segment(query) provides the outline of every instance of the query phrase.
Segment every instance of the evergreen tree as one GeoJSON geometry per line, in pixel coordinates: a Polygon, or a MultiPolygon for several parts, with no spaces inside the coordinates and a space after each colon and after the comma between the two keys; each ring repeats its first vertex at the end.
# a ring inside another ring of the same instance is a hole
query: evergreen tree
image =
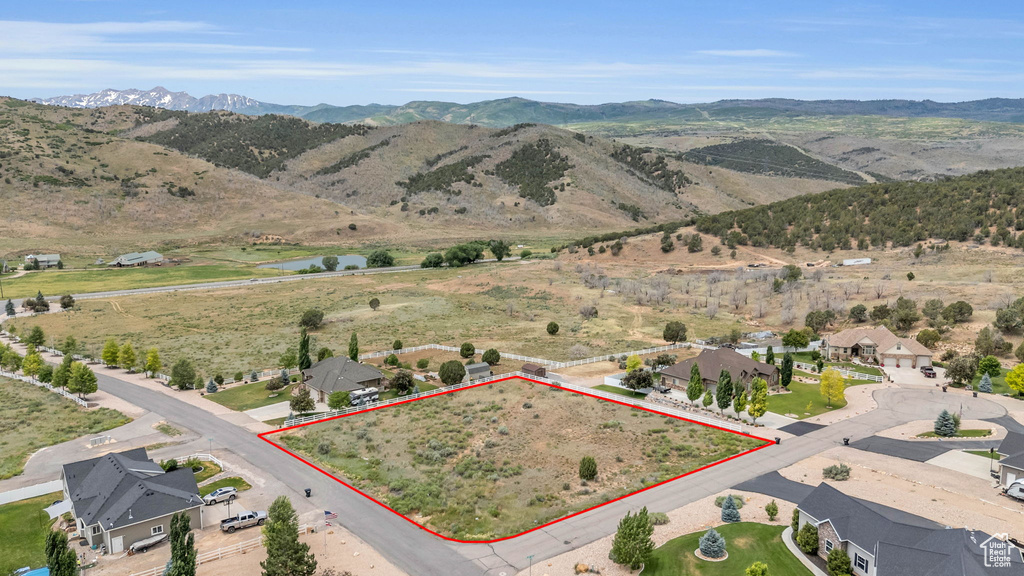
{"type": "Polygon", "coordinates": [[[460,357],[467,359],[473,358],[476,352],[475,346],[471,342],[466,342],[461,345],[460,350],[460,357]]]}
{"type": "Polygon", "coordinates": [[[818,535],[818,528],[813,524],[807,521],[800,529],[795,539],[800,549],[807,554],[816,554],[819,546],[818,535]]]}
{"type": "Polygon", "coordinates": [[[78,344],[76,339],[72,335],[68,335],[60,346],[60,350],[63,354],[68,355],[72,355],[78,352],[78,344]]]}
{"type": "Polygon", "coordinates": [[[57,563],[58,556],[62,551],[68,547],[68,539],[66,533],[62,531],[51,530],[47,534],[45,541],[45,547],[46,565],[52,569],[57,563]]]}
{"type": "Polygon", "coordinates": [[[311,576],[316,572],[317,563],[307,544],[299,542],[297,516],[287,496],[279,496],[269,508],[267,521],[262,529],[264,537],[263,543],[267,551],[267,558],[260,563],[263,576],[311,576]]]}
{"type": "Polygon", "coordinates": [[[716,391],[716,401],[717,405],[722,412],[731,405],[733,389],[731,375],[727,370],[723,369],[720,374],[716,391]]]}
{"type": "Polygon", "coordinates": [[[654,528],[649,518],[647,508],[645,507],[634,515],[628,512],[620,522],[614,538],[609,556],[615,563],[627,565],[633,570],[637,569],[645,563],[654,549],[654,544],[652,537],[654,528]]]}
{"type": "Polygon", "coordinates": [[[155,348],[150,348],[147,352],[144,369],[151,377],[162,369],[162,365],[158,350],[155,348]]]}
{"type": "Polygon", "coordinates": [[[710,406],[714,403],[714,396],[710,390],[706,390],[702,400],[702,404],[704,408],[708,408],[710,406]]]}
{"type": "Polygon", "coordinates": [[[298,355],[298,366],[301,371],[307,369],[313,364],[310,355],[310,338],[304,326],[301,331],[298,355]]]}
{"type": "Polygon", "coordinates": [[[169,538],[171,550],[171,557],[169,561],[169,567],[164,576],[195,576],[196,570],[197,551],[195,547],[194,538],[190,525],[190,518],[187,512],[177,512],[171,517],[169,538]]]}
{"type": "Polygon", "coordinates": [[[592,456],[584,456],[581,460],[579,467],[579,477],[583,480],[589,481],[595,479],[598,473],[596,461],[592,456]]]}
{"type": "Polygon", "coordinates": [[[786,352],[783,359],[783,364],[781,369],[780,380],[781,385],[787,389],[792,380],[793,368],[793,360],[792,355],[788,352],[786,352]]]}
{"type": "Polygon", "coordinates": [[[45,334],[42,328],[38,326],[33,326],[24,340],[26,344],[32,344],[36,346],[41,346],[45,344],[45,334]]]}
{"type": "Polygon", "coordinates": [[[772,365],[775,365],[775,357],[772,345],[770,345],[767,347],[765,359],[765,363],[772,365]]]}
{"type": "Polygon", "coordinates": [[[74,550],[66,546],[57,552],[52,565],[48,565],[50,576],[76,576],[79,574],[78,559],[74,550]]]}
{"type": "Polygon", "coordinates": [[[500,352],[496,349],[492,348],[485,351],[481,358],[483,362],[485,362],[492,366],[500,363],[500,352]]]}
{"type": "Polygon", "coordinates": [[[943,437],[954,437],[958,432],[958,427],[953,415],[949,411],[944,409],[939,415],[935,421],[934,426],[934,431],[936,435],[943,437]]]}
{"type": "Polygon", "coordinates": [[[359,347],[357,334],[354,332],[352,332],[349,343],[348,348],[348,357],[352,360],[358,362],[359,358],[359,347]]]}
{"type": "Polygon", "coordinates": [[[465,368],[462,363],[456,360],[450,360],[442,364],[438,371],[439,379],[447,386],[451,386],[462,381],[466,373],[465,368]]]}
{"type": "Polygon", "coordinates": [[[765,510],[769,517],[769,521],[774,521],[777,516],[779,512],[779,508],[775,500],[773,499],[765,506],[765,510]]]}
{"type": "Polygon", "coordinates": [[[694,404],[704,393],[703,381],[697,364],[695,361],[691,367],[690,379],[687,386],[686,393],[689,400],[694,404]]]}
{"type": "Polygon", "coordinates": [[[726,554],[726,541],[714,528],[710,528],[699,540],[699,549],[702,555],[708,558],[723,558],[726,554]]]}
{"type": "Polygon", "coordinates": [[[721,518],[723,522],[730,523],[740,522],[741,520],[740,514],[733,497],[730,495],[725,498],[722,504],[721,518]]]}
{"type": "Polygon", "coordinates": [[[16,314],[15,306],[13,304],[12,300],[9,299],[6,304],[5,308],[6,314],[10,317],[14,317],[16,314]]]}
{"type": "Polygon", "coordinates": [[[988,373],[984,373],[981,379],[978,387],[979,391],[986,393],[992,393],[992,383],[991,378],[988,373]]]}
{"type": "Polygon", "coordinates": [[[104,364],[109,367],[116,366],[118,363],[120,349],[116,341],[112,337],[105,342],[101,355],[101,358],[104,364]]]}
{"type": "Polygon", "coordinates": [[[207,383],[205,389],[207,393],[212,394],[218,392],[218,386],[212,377],[207,383]]]}
{"type": "Polygon", "coordinates": [[[686,340],[687,332],[687,328],[684,323],[677,321],[669,321],[666,325],[663,331],[663,339],[669,342],[681,342],[686,340]]]}
{"type": "Polygon", "coordinates": [[[827,561],[827,567],[829,576],[849,576],[853,574],[852,569],[851,560],[847,552],[838,546],[834,546],[828,554],[827,561]]]}

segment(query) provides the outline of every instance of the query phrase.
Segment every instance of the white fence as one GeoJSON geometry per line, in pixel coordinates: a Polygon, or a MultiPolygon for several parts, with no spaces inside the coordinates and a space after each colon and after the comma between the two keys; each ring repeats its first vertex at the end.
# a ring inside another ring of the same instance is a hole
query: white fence
{"type": "MultiPolygon", "coordinates": [[[[865,380],[877,382],[882,382],[885,378],[877,375],[853,371],[837,367],[832,367],[839,371],[842,376],[847,379],[861,380],[865,380]]],[[[817,372],[817,365],[800,362],[794,362],[794,368],[809,372],[817,372]]]]}
{"type": "MultiPolygon", "coordinates": [[[[683,342],[640,350],[601,355],[589,358],[562,362],[546,359],[509,353],[501,353],[502,358],[527,362],[543,365],[553,369],[563,368],[599,362],[608,361],[610,357],[616,359],[622,356],[639,355],[639,356],[690,347],[704,348],[704,346],[683,342]]],[[[429,344],[419,346],[394,350],[379,351],[366,353],[359,356],[360,360],[370,359],[388,356],[392,354],[398,355],[414,353],[425,350],[437,350],[449,352],[461,352],[461,347],[448,346],[437,344],[429,344]]],[[[476,349],[475,353],[479,355],[483,354],[486,350],[476,349]]]]}
{"type": "Polygon", "coordinates": [[[286,420],[283,426],[288,427],[317,421],[338,416],[407,401],[412,399],[429,397],[464,388],[511,377],[521,377],[542,382],[554,384],[558,387],[617,402],[627,402],[641,408],[654,410],[700,423],[735,431],[742,431],[741,425],[662,405],[658,405],[642,400],[632,400],[622,395],[580,386],[565,382],[558,382],[520,372],[513,372],[433,390],[399,397],[394,399],[324,413],[286,420]]]}
{"type": "Polygon", "coordinates": [[[179,465],[183,465],[188,461],[193,459],[205,462],[213,462],[223,470],[227,468],[221,460],[210,454],[197,453],[187,456],[179,457],[175,459],[179,465]]]}
{"type": "MultiPolygon", "coordinates": [[[[230,546],[220,548],[197,554],[196,561],[197,566],[217,560],[243,554],[262,546],[263,535],[255,538],[230,546]]],[[[131,576],[162,576],[166,569],[166,565],[161,565],[139,572],[132,573],[131,576]]],[[[305,523],[297,528],[300,535],[307,533],[313,528],[305,523]]]]}
{"type": "Polygon", "coordinates": [[[47,389],[68,399],[84,407],[88,407],[88,403],[84,400],[65,390],[53,387],[52,385],[40,381],[34,378],[25,376],[10,372],[0,370],[0,376],[18,380],[32,384],[47,389]]]}

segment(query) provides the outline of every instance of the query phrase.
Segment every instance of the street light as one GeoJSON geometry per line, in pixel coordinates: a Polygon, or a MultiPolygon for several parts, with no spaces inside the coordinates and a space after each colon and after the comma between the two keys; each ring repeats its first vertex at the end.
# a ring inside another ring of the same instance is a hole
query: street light
{"type": "Polygon", "coordinates": [[[532,576],[532,560],[534,557],[534,555],[530,555],[526,557],[529,561],[529,575],[532,576]]]}

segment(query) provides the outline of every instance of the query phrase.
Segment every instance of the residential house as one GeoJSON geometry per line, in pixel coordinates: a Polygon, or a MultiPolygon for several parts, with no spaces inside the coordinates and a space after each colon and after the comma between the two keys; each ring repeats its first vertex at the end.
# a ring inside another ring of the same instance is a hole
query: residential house
{"type": "Polygon", "coordinates": [[[192,528],[202,528],[203,521],[202,502],[193,471],[188,467],[166,472],[148,457],[144,447],[63,465],[61,472],[65,502],[69,503],[80,534],[92,545],[105,548],[110,554],[119,554],[138,541],[169,532],[172,514],[183,511],[189,513],[192,528]]]}
{"type": "Polygon", "coordinates": [[[1010,431],[1002,441],[996,451],[996,452],[1004,457],[998,462],[1000,474],[1000,484],[1005,488],[1009,487],[1015,481],[1024,479],[1024,434],[1010,431]]]}
{"type": "Polygon", "coordinates": [[[1024,563],[1019,550],[1014,549],[1010,568],[986,567],[984,546],[993,538],[986,533],[964,529],[952,529],[911,514],[848,496],[828,484],[822,483],[798,504],[800,528],[809,523],[817,527],[819,544],[817,555],[825,559],[833,548],[838,547],[846,551],[851,560],[853,573],[859,576],[979,576],[991,574],[1020,574],[1024,569],[1024,563]]]}
{"type": "Polygon", "coordinates": [[[716,393],[718,379],[723,369],[728,371],[735,386],[741,383],[749,389],[750,382],[756,377],[763,378],[770,386],[779,382],[779,369],[775,366],[755,360],[728,348],[717,348],[719,349],[704,350],[696,357],[685,360],[661,370],[661,385],[685,391],[688,384],[693,364],[698,366],[705,389],[716,393]]]}
{"type": "Polygon", "coordinates": [[[154,251],[148,251],[140,253],[136,252],[124,254],[119,256],[114,260],[107,264],[108,266],[119,267],[132,267],[150,265],[158,265],[162,263],[164,259],[162,255],[154,251]]]}
{"type": "Polygon", "coordinates": [[[384,375],[374,367],[354,361],[346,356],[327,358],[313,364],[310,368],[303,370],[303,381],[294,391],[300,390],[304,386],[309,388],[313,397],[317,402],[326,403],[331,393],[338,391],[352,392],[373,387],[381,389],[384,375]]]}
{"type": "Polygon", "coordinates": [[[855,359],[884,366],[917,368],[931,365],[931,351],[914,339],[898,337],[884,327],[847,329],[824,338],[821,347],[823,356],[830,361],[844,361],[855,359]]]}
{"type": "Polygon", "coordinates": [[[60,254],[30,254],[24,257],[25,263],[28,264],[34,261],[37,262],[40,268],[48,268],[57,267],[61,260],[60,254]]]}
{"type": "Polygon", "coordinates": [[[464,379],[465,382],[482,379],[492,375],[491,366],[485,362],[479,362],[466,365],[466,375],[464,379]]]}

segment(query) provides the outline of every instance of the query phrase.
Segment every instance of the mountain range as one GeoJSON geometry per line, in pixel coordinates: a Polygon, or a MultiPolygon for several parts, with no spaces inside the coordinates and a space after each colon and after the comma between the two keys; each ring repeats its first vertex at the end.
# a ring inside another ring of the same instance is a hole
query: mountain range
{"type": "Polygon", "coordinates": [[[123,104],[128,104],[194,112],[224,110],[248,115],[281,114],[300,117],[314,122],[347,123],[359,122],[374,125],[392,125],[424,120],[434,120],[499,128],[526,122],[556,125],[602,122],[698,121],[712,113],[716,119],[747,119],[780,116],[872,116],[918,118],[933,117],[995,122],[1024,123],[1024,99],[995,98],[953,103],[891,99],[867,101],[845,100],[804,100],[784,99],[724,100],[701,104],[682,104],[661,100],[648,100],[594,105],[542,102],[515,97],[464,104],[438,101],[414,101],[401,105],[376,104],[341,106],[322,104],[311,106],[274,104],[235,94],[208,95],[197,98],[185,92],[172,92],[159,86],[147,91],[106,89],[95,93],[32,99],[36,103],[78,108],[92,108],[123,104]]]}

